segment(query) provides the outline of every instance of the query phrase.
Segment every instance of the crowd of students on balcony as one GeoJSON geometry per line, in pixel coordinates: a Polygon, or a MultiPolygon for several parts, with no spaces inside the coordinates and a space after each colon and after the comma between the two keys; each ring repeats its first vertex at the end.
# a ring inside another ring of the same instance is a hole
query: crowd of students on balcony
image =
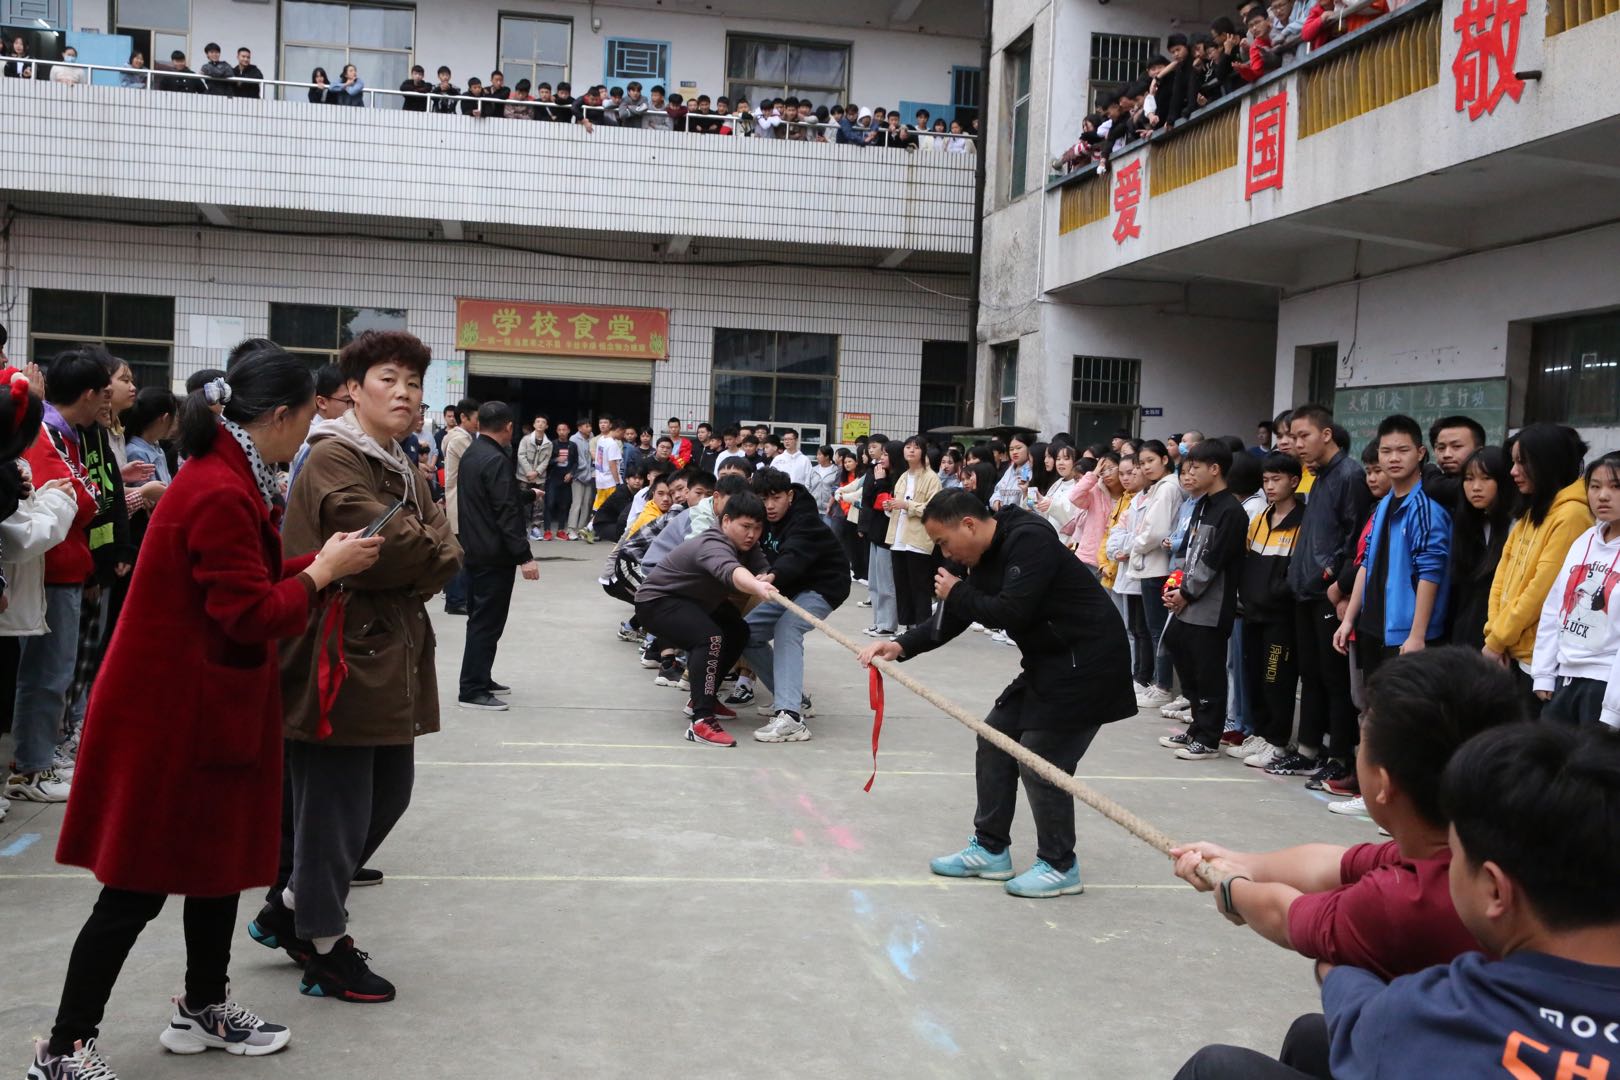
{"type": "MultiPolygon", "coordinates": [[[[966,130],[960,121],[932,118],[926,109],[917,110],[915,124],[908,125],[898,110],[835,104],[829,107],[793,97],[760,101],[757,111],[748,100],[698,94],[691,104],[657,84],[645,93],[638,80],[617,88],[597,83],[576,97],[569,82],[532,84],[526,77],[508,88],[501,70],[492,72],[487,85],[478,76],[469,77],[465,90],[455,85],[451,68],[440,66],[435,83],[427,82],[425,69],[419,64],[399,87],[403,111],[579,124],[590,134],[599,125],[943,152],[974,153],[979,121],[966,130]]],[[[223,61],[219,44],[205,45],[206,62],[198,72],[189,68],[184,51],[174,50],[159,74],[145,75],[146,56],[134,51],[119,79],[122,86],[181,92],[260,98],[264,76],[246,47],[238,49],[235,67],[223,61]]],[[[312,69],[307,97],[311,103],[359,107],[367,105],[365,82],[354,64],[346,64],[334,79],[322,66],[312,69]]],[[[22,35],[16,36],[6,50],[4,72],[6,76],[34,78],[34,60],[22,35]]],[[[74,65],[77,53],[69,46],[61,61],[47,61],[53,82],[85,83],[86,68],[74,65]]]]}
{"type": "Polygon", "coordinates": [[[1172,34],[1167,38],[1167,53],[1152,55],[1137,79],[1098,102],[1098,110],[1085,116],[1077,141],[1054,163],[1054,170],[1063,173],[1094,167],[1102,170],[1115,150],[1174,128],[1199,110],[1304,56],[1308,51],[1387,14],[1400,0],[1342,3],[1330,0],[1243,0],[1235,19],[1224,14],[1213,19],[1207,31],[1172,34]]]}

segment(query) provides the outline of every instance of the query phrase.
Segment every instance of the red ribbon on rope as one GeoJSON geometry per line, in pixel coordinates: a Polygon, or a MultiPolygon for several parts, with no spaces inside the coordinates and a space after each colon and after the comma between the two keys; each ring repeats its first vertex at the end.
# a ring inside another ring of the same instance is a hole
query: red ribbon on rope
{"type": "Polygon", "coordinates": [[[877,756],[883,720],[884,706],[884,691],[882,677],[876,665],[869,668],[869,703],[874,712],[872,734],[873,771],[863,790],[869,793],[874,783],[877,770],[877,756]]]}
{"type": "Polygon", "coordinates": [[[323,614],[319,645],[317,690],[319,705],[318,725],[316,735],[317,740],[326,740],[333,732],[330,715],[342,686],[348,675],[348,667],[343,645],[343,633],[347,594],[340,591],[327,605],[323,614]]]}

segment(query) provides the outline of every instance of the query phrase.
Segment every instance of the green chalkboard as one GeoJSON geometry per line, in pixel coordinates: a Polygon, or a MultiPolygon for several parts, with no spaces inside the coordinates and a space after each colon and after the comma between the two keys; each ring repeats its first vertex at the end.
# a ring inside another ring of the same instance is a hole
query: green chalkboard
{"type": "Polygon", "coordinates": [[[1484,426],[1489,443],[1500,445],[1505,438],[1508,413],[1508,384],[1506,378],[1495,378],[1340,388],[1335,391],[1333,410],[1336,423],[1349,432],[1351,453],[1356,454],[1375,435],[1378,424],[1388,415],[1399,413],[1413,417],[1427,433],[1430,424],[1444,416],[1467,415],[1484,426]]]}

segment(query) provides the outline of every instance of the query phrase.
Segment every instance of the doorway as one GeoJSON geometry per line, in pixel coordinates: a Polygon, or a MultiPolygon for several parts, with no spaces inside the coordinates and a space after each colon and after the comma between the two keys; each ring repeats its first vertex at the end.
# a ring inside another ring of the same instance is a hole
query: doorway
{"type": "Polygon", "coordinates": [[[467,379],[467,395],[481,403],[500,400],[513,408],[519,430],[528,429],[535,415],[542,413],[549,417],[553,430],[558,422],[573,424],[581,418],[607,415],[632,421],[639,427],[650,426],[651,385],[639,383],[616,383],[510,377],[472,374],[467,379]]]}

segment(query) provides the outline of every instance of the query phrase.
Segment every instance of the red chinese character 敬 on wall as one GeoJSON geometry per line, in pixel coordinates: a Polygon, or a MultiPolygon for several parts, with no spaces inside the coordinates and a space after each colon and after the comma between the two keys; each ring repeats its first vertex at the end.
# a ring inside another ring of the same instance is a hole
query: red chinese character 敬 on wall
{"type": "Polygon", "coordinates": [[[1114,209],[1119,213],[1112,235],[1118,245],[1127,239],[1141,236],[1141,228],[1136,219],[1136,209],[1140,202],[1141,190],[1141,159],[1137,158],[1117,171],[1113,196],[1114,209]]]}
{"type": "Polygon", "coordinates": [[[1504,95],[1519,102],[1525,82],[1516,76],[1515,69],[1522,19],[1528,10],[1527,0],[1464,0],[1462,13],[1454,20],[1454,29],[1461,34],[1461,42],[1452,66],[1455,85],[1455,110],[1467,110],[1470,122],[1494,110],[1504,95]]]}
{"type": "Polygon", "coordinates": [[[1250,199],[1258,191],[1268,188],[1282,189],[1283,184],[1286,134],[1287,90],[1282,90],[1267,100],[1256,102],[1251,106],[1249,121],[1245,184],[1245,198],[1250,199]]]}

